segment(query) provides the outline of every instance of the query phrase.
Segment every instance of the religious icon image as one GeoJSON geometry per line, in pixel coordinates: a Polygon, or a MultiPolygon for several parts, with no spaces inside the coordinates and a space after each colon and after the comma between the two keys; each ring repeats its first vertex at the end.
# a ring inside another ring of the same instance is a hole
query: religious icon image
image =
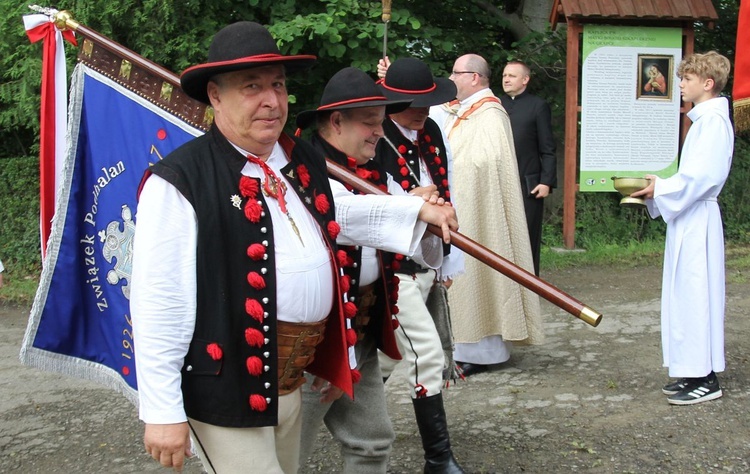
{"type": "Polygon", "coordinates": [[[673,71],[673,56],[669,55],[638,55],[638,81],[636,95],[636,99],[653,100],[672,100],[673,71]]]}

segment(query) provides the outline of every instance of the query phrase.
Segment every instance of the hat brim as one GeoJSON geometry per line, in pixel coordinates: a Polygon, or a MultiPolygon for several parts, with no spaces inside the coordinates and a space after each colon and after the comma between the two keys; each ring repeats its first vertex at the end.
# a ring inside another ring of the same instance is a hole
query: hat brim
{"type": "Polygon", "coordinates": [[[310,68],[316,61],[316,57],[311,55],[305,55],[287,56],[270,54],[236,59],[229,61],[215,62],[197,65],[186,69],[182,74],[180,80],[183,91],[190,97],[206,104],[210,104],[207,92],[207,85],[212,76],[219,74],[264,66],[283,65],[287,75],[310,68]]]}
{"type": "Polygon", "coordinates": [[[385,87],[382,82],[378,82],[378,86],[385,96],[391,100],[412,100],[410,107],[427,107],[442,104],[450,101],[456,98],[457,88],[451,79],[443,78],[434,79],[436,87],[431,91],[427,93],[409,93],[402,91],[397,91],[391,90],[385,87]]]}
{"type": "Polygon", "coordinates": [[[412,99],[403,99],[401,100],[373,100],[341,104],[334,107],[326,107],[313,110],[308,110],[301,112],[297,115],[296,122],[298,128],[305,129],[309,127],[316,118],[319,113],[339,110],[361,108],[367,107],[386,106],[386,114],[393,114],[405,110],[411,106],[412,99]]]}

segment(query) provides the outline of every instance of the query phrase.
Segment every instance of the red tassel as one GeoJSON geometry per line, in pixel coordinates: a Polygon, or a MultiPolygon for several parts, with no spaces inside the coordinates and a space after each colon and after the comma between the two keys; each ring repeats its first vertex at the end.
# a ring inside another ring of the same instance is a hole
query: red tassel
{"type": "Polygon", "coordinates": [[[428,391],[422,384],[417,384],[415,387],[416,398],[425,398],[428,392],[428,391]]]}
{"type": "Polygon", "coordinates": [[[361,373],[359,370],[355,369],[353,369],[352,371],[351,369],[352,382],[356,384],[357,383],[361,380],[361,373]]]}
{"type": "Polygon", "coordinates": [[[249,403],[252,410],[262,412],[267,409],[267,401],[262,395],[254,394],[249,397],[249,403]]]}
{"type": "Polygon", "coordinates": [[[401,185],[402,189],[408,189],[410,184],[408,180],[403,180],[402,182],[401,180],[401,185]]]}
{"type": "Polygon", "coordinates": [[[327,225],[327,230],[331,239],[335,240],[339,234],[341,229],[338,223],[334,221],[330,221],[327,225]]]}
{"type": "Polygon", "coordinates": [[[364,168],[357,168],[355,172],[360,178],[368,180],[372,175],[372,172],[364,168]]]}
{"type": "Polygon", "coordinates": [[[319,194],[315,196],[315,208],[322,214],[326,214],[330,209],[330,204],[326,195],[324,194],[319,194]]]}
{"type": "Polygon", "coordinates": [[[400,268],[400,263],[396,260],[394,259],[391,264],[391,269],[395,272],[397,272],[400,268]]]}
{"type": "Polygon", "coordinates": [[[345,251],[343,250],[338,250],[336,254],[337,260],[340,266],[345,266],[347,262],[348,257],[345,251]]]}
{"type": "Polygon", "coordinates": [[[400,154],[406,153],[407,149],[405,145],[401,144],[403,145],[399,145],[398,150],[400,154]]]}
{"type": "Polygon", "coordinates": [[[264,278],[260,274],[256,272],[250,272],[247,276],[247,281],[254,289],[258,290],[265,289],[266,285],[264,278]]]}
{"type": "Polygon", "coordinates": [[[250,356],[246,361],[246,366],[249,374],[255,376],[261,376],[263,369],[263,364],[260,358],[256,356],[250,356]]]}
{"type": "Polygon", "coordinates": [[[310,182],[310,176],[309,171],[305,165],[301,163],[297,168],[298,175],[301,183],[302,183],[303,187],[307,188],[309,186],[310,182]]]}
{"type": "Polygon", "coordinates": [[[240,180],[240,192],[243,197],[248,198],[254,199],[256,197],[259,190],[259,185],[256,180],[243,175],[240,180]]]}
{"type": "Polygon", "coordinates": [[[345,317],[349,319],[353,318],[356,314],[358,309],[356,305],[352,302],[346,302],[343,306],[344,313],[345,317]]]}
{"type": "Polygon", "coordinates": [[[259,243],[254,243],[249,246],[247,250],[247,255],[253,260],[257,261],[262,259],[266,252],[266,247],[259,243]]]}
{"type": "Polygon", "coordinates": [[[391,313],[392,315],[396,315],[399,314],[400,311],[397,305],[392,305],[391,309],[391,313]]]}
{"type": "Polygon", "coordinates": [[[247,201],[244,210],[245,215],[248,220],[254,223],[258,223],[260,220],[262,209],[260,205],[253,199],[247,201]]]}
{"type": "Polygon", "coordinates": [[[349,292],[351,284],[351,277],[348,275],[342,275],[340,279],[340,284],[342,292],[345,293],[349,292]]]}
{"type": "Polygon", "coordinates": [[[399,321],[395,318],[391,320],[392,324],[393,331],[394,330],[396,330],[400,325],[399,321]]]}
{"type": "Polygon", "coordinates": [[[264,342],[264,335],[259,330],[252,328],[247,328],[245,331],[245,338],[248,345],[259,348],[263,346],[264,342]]]}
{"type": "Polygon", "coordinates": [[[264,318],[264,311],[262,306],[257,300],[248,298],[246,300],[245,307],[246,313],[254,319],[261,323],[263,322],[264,318]]]}
{"type": "Polygon", "coordinates": [[[346,330],[346,335],[347,345],[351,347],[352,345],[353,347],[357,340],[357,335],[355,331],[350,328],[346,330]]]}
{"type": "Polygon", "coordinates": [[[427,134],[424,134],[423,139],[424,137],[425,142],[430,143],[431,141],[431,136],[427,134]]]}
{"type": "Polygon", "coordinates": [[[221,347],[216,343],[208,344],[206,349],[211,358],[215,361],[221,360],[223,356],[223,352],[221,347]]]}

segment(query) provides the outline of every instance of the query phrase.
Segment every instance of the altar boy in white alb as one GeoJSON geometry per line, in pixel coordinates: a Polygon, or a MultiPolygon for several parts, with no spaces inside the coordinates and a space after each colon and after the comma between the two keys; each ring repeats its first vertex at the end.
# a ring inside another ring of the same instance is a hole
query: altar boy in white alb
{"type": "Polygon", "coordinates": [[[726,57],[713,52],[690,55],[681,62],[678,70],[683,101],[696,104],[687,114],[693,122],[685,140],[677,173],[665,180],[649,174],[651,182],[648,187],[631,195],[645,197],[650,215],[655,218],[661,216],[667,224],[666,244],[664,259],[661,313],[663,363],[669,370],[669,376],[678,379],[662,387],[671,405],[690,405],[718,398],[723,395],[716,374],[725,370],[724,343],[725,278],[723,224],[717,199],[729,174],[732,158],[734,138],[727,98],[718,96],[726,83],[731,64],[726,57]]]}

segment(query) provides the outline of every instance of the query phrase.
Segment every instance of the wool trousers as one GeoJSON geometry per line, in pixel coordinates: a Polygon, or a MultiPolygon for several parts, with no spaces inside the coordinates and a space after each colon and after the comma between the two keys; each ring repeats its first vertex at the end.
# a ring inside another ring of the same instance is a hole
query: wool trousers
{"type": "Polygon", "coordinates": [[[303,409],[300,459],[303,464],[313,451],[315,443],[321,424],[325,424],[331,434],[339,443],[344,464],[342,472],[354,474],[385,474],[395,434],[387,412],[385,394],[375,341],[370,335],[366,335],[355,347],[358,369],[362,375],[360,381],[354,385],[354,399],[350,399],[345,395],[330,404],[320,403],[320,394],[311,390],[313,378],[310,374],[306,374],[307,383],[303,386],[302,399],[303,409]]]}

